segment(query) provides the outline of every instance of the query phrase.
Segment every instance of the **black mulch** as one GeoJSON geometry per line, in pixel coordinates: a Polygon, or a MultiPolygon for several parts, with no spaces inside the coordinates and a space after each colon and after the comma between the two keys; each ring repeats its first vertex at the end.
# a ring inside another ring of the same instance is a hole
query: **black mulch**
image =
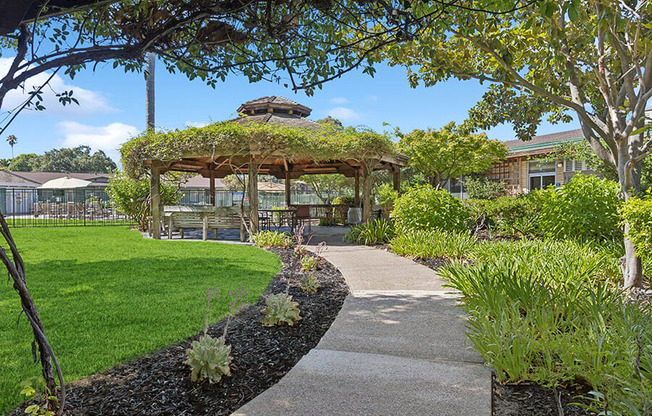
{"type": "MultiPolygon", "coordinates": [[[[293,327],[265,327],[261,324],[264,295],[256,305],[241,310],[233,319],[228,330],[227,341],[232,347],[232,375],[215,384],[190,382],[190,368],[182,362],[186,359],[186,350],[199,335],[149,355],[118,366],[103,373],[80,380],[70,385],[66,407],[73,416],[87,415],[228,415],[277,382],[284,375],[311,349],[315,347],[338,313],[349,290],[340,272],[326,260],[321,261],[321,269],[316,274],[321,284],[319,291],[316,295],[309,295],[300,290],[299,282],[302,276],[300,272],[291,272],[292,267],[298,271],[298,260],[291,249],[271,249],[283,260],[283,270],[273,279],[265,294],[284,292],[289,280],[290,286],[289,293],[299,304],[302,320],[293,327]]],[[[224,324],[222,320],[209,328],[209,334],[214,337],[221,336],[224,324]]],[[[23,414],[18,409],[15,414],[23,414]]]]}
{"type": "MultiPolygon", "coordinates": [[[[492,393],[492,416],[585,416],[596,415],[585,408],[572,403],[588,403],[586,398],[589,389],[579,385],[564,386],[553,389],[544,387],[532,382],[523,382],[518,384],[504,383],[494,379],[492,393]],[[559,412],[560,403],[562,408],[559,412]]],[[[447,258],[412,259],[434,270],[451,263],[447,258]]]]}
{"type": "Polygon", "coordinates": [[[524,382],[517,384],[508,383],[504,384],[496,380],[493,384],[493,395],[492,400],[493,416],[585,416],[596,415],[596,414],[577,404],[582,403],[587,404],[586,396],[589,389],[580,385],[575,385],[553,388],[546,388],[532,382],[524,382]]]}

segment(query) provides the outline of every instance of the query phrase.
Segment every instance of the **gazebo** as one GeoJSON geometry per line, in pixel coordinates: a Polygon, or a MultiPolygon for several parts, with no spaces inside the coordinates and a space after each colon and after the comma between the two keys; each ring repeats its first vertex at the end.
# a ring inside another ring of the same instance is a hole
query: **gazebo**
{"type": "MultiPolygon", "coordinates": [[[[286,205],[290,206],[290,194],[291,180],[307,174],[341,174],[355,179],[355,206],[362,206],[362,220],[367,221],[371,215],[371,171],[386,170],[392,172],[394,188],[399,189],[400,169],[407,165],[408,157],[395,151],[392,141],[388,137],[365,129],[344,128],[320,124],[305,118],[311,114],[311,109],[286,98],[273,96],[261,98],[244,103],[238,109],[241,117],[225,122],[217,123],[201,128],[192,127],[185,130],[165,133],[148,132],[126,143],[122,148],[123,164],[126,170],[136,174],[148,169],[151,173],[151,211],[154,225],[160,222],[160,175],[167,171],[197,172],[210,180],[211,205],[215,205],[214,178],[222,178],[230,174],[244,174],[248,175],[249,215],[250,226],[253,231],[258,231],[258,174],[272,175],[284,180],[286,205]],[[360,198],[360,184],[362,180],[362,198],[360,198]]],[[[154,227],[153,238],[160,238],[160,227],[154,227]]]]}

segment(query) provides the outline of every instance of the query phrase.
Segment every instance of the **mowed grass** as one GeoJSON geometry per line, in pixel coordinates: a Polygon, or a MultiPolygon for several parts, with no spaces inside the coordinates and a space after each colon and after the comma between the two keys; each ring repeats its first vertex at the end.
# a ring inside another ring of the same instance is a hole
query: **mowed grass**
{"type": "MultiPolygon", "coordinates": [[[[102,371],[121,363],[162,348],[199,332],[204,327],[205,301],[201,298],[208,287],[216,287],[222,295],[211,303],[211,319],[215,322],[225,315],[229,301],[228,291],[242,286],[249,292],[249,302],[255,302],[281,267],[280,259],[273,254],[254,247],[208,242],[168,241],[144,240],[138,232],[122,227],[98,227],[70,228],[14,229],[13,234],[26,264],[27,283],[46,329],[46,333],[68,381],[102,371]]],[[[6,413],[21,402],[19,394],[21,381],[40,375],[40,365],[31,361],[31,330],[25,317],[19,319],[20,305],[18,296],[9,280],[0,284],[0,414],[6,413]]]]}

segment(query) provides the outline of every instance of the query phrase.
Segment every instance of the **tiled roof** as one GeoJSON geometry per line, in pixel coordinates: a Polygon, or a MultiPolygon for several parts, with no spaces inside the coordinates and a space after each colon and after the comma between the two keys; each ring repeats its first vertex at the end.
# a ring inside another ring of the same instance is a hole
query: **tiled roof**
{"type": "Polygon", "coordinates": [[[263,97],[257,99],[251,100],[242,104],[244,106],[259,104],[273,103],[277,104],[296,105],[301,105],[296,102],[283,97],[275,96],[267,96],[263,97]]]}
{"type": "MultiPolygon", "coordinates": [[[[196,175],[191,178],[186,182],[180,185],[183,188],[204,188],[209,189],[210,185],[210,179],[204,177],[200,175],[196,175]]],[[[215,178],[215,185],[216,189],[225,189],[223,182],[219,178],[215,178]]]]}
{"type": "Polygon", "coordinates": [[[511,156],[531,154],[541,154],[543,149],[551,149],[560,144],[571,142],[579,142],[583,140],[584,136],[581,129],[580,129],[557,133],[535,136],[530,141],[514,140],[504,142],[508,148],[511,156]]]}

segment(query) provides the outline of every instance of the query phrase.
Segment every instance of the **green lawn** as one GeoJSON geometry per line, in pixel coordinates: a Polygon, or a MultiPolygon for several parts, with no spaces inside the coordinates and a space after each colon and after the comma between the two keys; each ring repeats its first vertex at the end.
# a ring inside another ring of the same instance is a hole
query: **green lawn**
{"type": "MultiPolygon", "coordinates": [[[[98,227],[72,228],[14,229],[13,234],[26,263],[27,282],[45,326],[47,334],[68,381],[98,372],[166,346],[199,332],[204,324],[205,304],[201,297],[207,287],[217,287],[223,296],[212,304],[212,317],[215,322],[225,315],[228,303],[228,291],[243,286],[249,293],[250,303],[257,299],[281,266],[277,256],[254,247],[208,242],[159,241],[143,239],[139,233],[123,227],[98,227]]],[[[19,300],[10,281],[4,280],[0,293],[0,414],[4,414],[20,402],[19,383],[40,373],[40,366],[31,362],[31,331],[24,316],[17,325],[20,309],[19,300]]]]}

